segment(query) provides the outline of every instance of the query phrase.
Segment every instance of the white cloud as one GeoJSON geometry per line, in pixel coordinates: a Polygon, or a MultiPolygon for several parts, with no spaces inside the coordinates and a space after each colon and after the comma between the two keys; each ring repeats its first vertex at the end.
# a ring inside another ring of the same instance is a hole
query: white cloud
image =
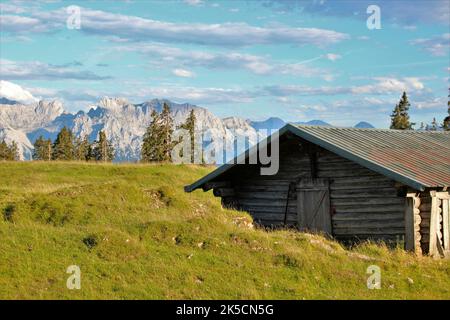
{"type": "Polygon", "coordinates": [[[181,102],[188,102],[202,104],[239,103],[248,103],[252,102],[254,98],[254,93],[239,89],[218,88],[212,87],[203,88],[193,87],[167,86],[162,86],[160,87],[153,87],[140,89],[139,92],[134,93],[134,97],[139,96],[146,99],[150,98],[161,97],[167,98],[174,101],[181,102]]]}
{"type": "Polygon", "coordinates": [[[374,83],[365,85],[342,87],[337,86],[333,87],[327,86],[317,87],[313,87],[302,85],[276,85],[264,87],[260,94],[265,94],[277,96],[293,96],[297,95],[302,96],[339,95],[349,94],[364,95],[373,95],[396,94],[400,94],[404,91],[411,92],[420,92],[425,88],[423,83],[417,78],[404,78],[400,79],[385,77],[377,77],[372,79],[374,83]]]}
{"type": "Polygon", "coordinates": [[[439,97],[437,98],[432,98],[428,100],[424,101],[419,101],[415,102],[415,106],[419,109],[434,109],[432,108],[440,109],[444,109],[444,105],[445,107],[447,104],[447,99],[443,97],[439,97]]]}
{"type": "Polygon", "coordinates": [[[330,53],[329,53],[325,55],[326,58],[331,61],[335,61],[342,58],[342,56],[338,54],[330,53]]]}
{"type": "Polygon", "coordinates": [[[0,98],[5,98],[9,100],[16,101],[24,103],[36,102],[37,100],[30,92],[18,85],[10,82],[8,81],[0,80],[0,98]]]}
{"type": "Polygon", "coordinates": [[[194,73],[190,71],[182,69],[175,69],[171,71],[173,74],[179,77],[185,77],[189,78],[194,76],[194,73]]]}
{"type": "Polygon", "coordinates": [[[1,78],[9,80],[19,79],[28,80],[58,80],[65,79],[88,80],[103,80],[111,77],[100,76],[90,71],[77,70],[72,63],[64,65],[53,65],[37,61],[15,61],[4,59],[0,59],[1,78]]]}
{"type": "Polygon", "coordinates": [[[357,94],[382,94],[399,92],[408,91],[413,91],[420,90],[424,89],[424,84],[417,78],[412,77],[408,77],[400,79],[385,77],[376,77],[372,79],[378,82],[374,84],[358,86],[351,88],[351,92],[357,94]]]}
{"type": "Polygon", "coordinates": [[[403,26],[403,29],[406,30],[411,31],[415,31],[417,28],[417,26],[413,25],[406,25],[408,26],[403,26]]]}
{"type": "Polygon", "coordinates": [[[203,4],[203,1],[201,0],[183,0],[183,2],[189,5],[193,6],[197,6],[203,4]]]}
{"type": "MultiPolygon", "coordinates": [[[[450,8],[447,0],[415,0],[410,6],[404,1],[380,0],[374,2],[382,9],[382,19],[387,22],[408,25],[419,22],[433,24],[439,23],[444,25],[448,25],[450,20],[450,8]]],[[[366,10],[368,6],[374,4],[373,0],[344,1],[302,0],[293,1],[279,0],[267,0],[264,4],[273,3],[277,4],[272,6],[274,10],[279,11],[280,7],[292,11],[297,8],[303,13],[319,14],[325,16],[352,17],[358,16],[366,18],[366,10]]]]}
{"type": "Polygon", "coordinates": [[[409,42],[413,45],[420,46],[423,50],[428,51],[431,55],[436,56],[448,56],[450,52],[450,33],[446,33],[436,37],[428,38],[416,39],[409,42]]]}
{"type": "Polygon", "coordinates": [[[294,63],[283,63],[274,61],[268,57],[241,53],[237,52],[223,52],[219,53],[203,51],[189,51],[157,44],[149,44],[147,45],[137,44],[132,46],[125,46],[117,47],[116,50],[123,51],[131,51],[138,52],[152,59],[157,58],[157,63],[162,66],[173,65],[177,67],[183,66],[184,68],[193,66],[216,70],[224,69],[227,70],[235,70],[242,69],[258,75],[270,75],[279,74],[292,75],[306,77],[320,77],[328,81],[334,78],[327,70],[311,67],[308,63],[321,58],[320,57],[294,63]]]}
{"type": "MultiPolygon", "coordinates": [[[[97,10],[81,8],[82,22],[80,31],[88,34],[112,37],[130,41],[149,41],[178,42],[205,45],[236,47],[263,44],[275,44],[312,45],[320,47],[349,39],[349,35],[331,30],[315,28],[296,28],[284,26],[268,27],[253,26],[246,23],[227,22],[214,24],[192,23],[178,23],[161,21],[126,15],[118,14],[97,10]]],[[[43,32],[49,29],[57,30],[65,27],[67,14],[64,8],[49,12],[33,12],[28,21],[18,21],[25,17],[15,16],[10,16],[6,19],[2,19],[2,29],[9,32],[43,32]],[[26,26],[31,24],[36,27],[30,28],[26,26]]]]}
{"type": "Polygon", "coordinates": [[[21,33],[31,33],[35,32],[38,33],[45,32],[49,31],[49,27],[50,27],[48,23],[44,23],[39,19],[29,17],[13,15],[1,15],[0,20],[0,28],[2,32],[21,33]]]}
{"type": "Polygon", "coordinates": [[[0,3],[0,11],[3,16],[5,13],[20,14],[24,13],[26,11],[23,7],[10,3],[0,3]]]}

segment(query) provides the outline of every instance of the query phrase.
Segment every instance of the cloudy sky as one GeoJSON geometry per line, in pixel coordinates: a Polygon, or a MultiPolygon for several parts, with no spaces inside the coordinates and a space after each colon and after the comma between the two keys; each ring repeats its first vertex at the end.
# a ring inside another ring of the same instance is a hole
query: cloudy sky
{"type": "Polygon", "coordinates": [[[352,125],[361,120],[368,121],[379,127],[388,127],[389,114],[404,90],[410,95],[412,121],[429,123],[434,116],[441,120],[445,116],[449,82],[450,4],[449,0],[429,1],[346,1],[342,0],[282,1],[230,1],[210,0],[162,1],[128,0],[104,1],[1,1],[0,78],[16,83],[28,89],[37,97],[62,99],[69,111],[85,110],[102,96],[127,97],[131,102],[138,103],[155,98],[168,98],[176,102],[188,102],[203,106],[222,117],[234,115],[259,120],[276,115],[287,121],[303,121],[321,119],[336,125],[352,125]],[[380,8],[381,29],[369,29],[367,8],[374,3],[380,8]]]}

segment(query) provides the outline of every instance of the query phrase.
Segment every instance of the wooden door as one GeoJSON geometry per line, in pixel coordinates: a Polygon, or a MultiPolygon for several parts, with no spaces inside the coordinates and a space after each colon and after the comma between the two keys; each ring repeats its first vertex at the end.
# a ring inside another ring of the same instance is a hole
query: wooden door
{"type": "Polygon", "coordinates": [[[302,179],[297,186],[297,216],[299,229],[317,232],[324,232],[331,235],[332,233],[330,209],[329,181],[326,179],[302,179]]]}

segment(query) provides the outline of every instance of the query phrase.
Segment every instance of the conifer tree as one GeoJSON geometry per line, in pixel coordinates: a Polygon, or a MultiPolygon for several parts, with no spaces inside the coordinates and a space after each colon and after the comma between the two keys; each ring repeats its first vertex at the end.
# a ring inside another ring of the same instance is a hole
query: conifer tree
{"type": "Polygon", "coordinates": [[[433,121],[431,123],[431,127],[430,125],[428,131],[437,131],[438,127],[438,122],[437,124],[436,118],[433,118],[433,121]]]}
{"type": "Polygon", "coordinates": [[[41,135],[34,143],[33,160],[37,160],[50,161],[52,156],[52,144],[50,139],[44,139],[42,135],[41,135]]]}
{"type": "Polygon", "coordinates": [[[390,129],[401,129],[402,125],[401,126],[402,120],[400,109],[398,103],[395,107],[395,108],[391,115],[391,122],[390,129]]]}
{"type": "Polygon", "coordinates": [[[190,140],[190,158],[191,163],[195,163],[195,150],[196,152],[195,143],[195,125],[196,119],[195,114],[193,109],[192,109],[189,114],[185,121],[180,127],[181,129],[185,129],[189,132],[190,140]]]}
{"type": "Polygon", "coordinates": [[[161,148],[160,161],[171,161],[172,159],[171,154],[173,149],[177,142],[172,141],[173,127],[173,119],[171,115],[170,108],[168,104],[164,103],[162,111],[160,115],[160,120],[162,144],[161,148]]]}
{"type": "Polygon", "coordinates": [[[152,112],[152,120],[144,135],[141,153],[141,159],[143,162],[164,161],[171,161],[171,154],[176,142],[172,141],[173,127],[173,119],[170,112],[170,108],[168,104],[164,103],[162,112],[159,114],[155,111],[152,112]]]}
{"type": "Polygon", "coordinates": [[[403,92],[402,96],[399,102],[395,107],[392,114],[391,115],[391,124],[390,128],[392,129],[405,130],[411,130],[414,124],[410,122],[409,113],[408,113],[410,105],[406,92],[403,92]]]}
{"type": "Polygon", "coordinates": [[[93,152],[93,156],[96,161],[107,162],[111,162],[114,158],[114,149],[110,141],[108,141],[106,134],[102,129],[99,133],[99,137],[97,141],[94,143],[93,152]]]}
{"type": "Polygon", "coordinates": [[[75,159],[81,161],[88,161],[93,159],[93,152],[91,144],[90,144],[87,136],[86,135],[83,139],[79,138],[78,137],[75,141],[75,159]]]}
{"type": "Polygon", "coordinates": [[[74,155],[75,151],[74,144],[74,140],[72,132],[68,128],[64,127],[59,133],[53,145],[52,160],[74,160],[74,155]]]}
{"type": "Polygon", "coordinates": [[[444,119],[442,127],[445,131],[450,131],[450,87],[449,89],[449,94],[448,99],[449,97],[447,104],[447,108],[448,116],[444,119]]]}
{"type": "Polygon", "coordinates": [[[143,138],[143,142],[141,150],[141,161],[146,162],[159,161],[160,148],[162,143],[160,131],[161,131],[160,120],[160,116],[154,109],[151,114],[152,120],[147,128],[143,138]]]}
{"type": "Polygon", "coordinates": [[[19,152],[17,143],[14,141],[13,140],[9,147],[8,154],[8,159],[6,160],[14,161],[18,161],[19,159],[19,152]]]}
{"type": "Polygon", "coordinates": [[[425,128],[424,122],[421,122],[419,129],[421,131],[423,131],[425,128]]]}
{"type": "Polygon", "coordinates": [[[0,160],[7,160],[7,159],[9,152],[9,148],[7,144],[4,140],[1,140],[0,143],[0,160]]]}
{"type": "Polygon", "coordinates": [[[2,160],[11,161],[15,161],[19,160],[19,155],[17,143],[14,141],[9,145],[8,145],[3,138],[0,143],[0,161],[2,160]]]}

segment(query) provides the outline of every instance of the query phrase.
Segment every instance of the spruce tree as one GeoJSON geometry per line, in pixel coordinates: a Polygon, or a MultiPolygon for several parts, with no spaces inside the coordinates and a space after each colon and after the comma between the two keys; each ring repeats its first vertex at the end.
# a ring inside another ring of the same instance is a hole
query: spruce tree
{"type": "Polygon", "coordinates": [[[19,160],[19,152],[18,147],[16,142],[14,141],[9,145],[8,145],[3,138],[0,143],[0,162],[1,160],[10,161],[15,161],[19,160]]]}
{"type": "Polygon", "coordinates": [[[68,128],[64,127],[59,133],[53,145],[52,160],[74,160],[75,149],[74,144],[74,140],[72,132],[68,128]]]}
{"type": "Polygon", "coordinates": [[[108,141],[106,134],[102,129],[99,133],[99,137],[98,140],[94,143],[93,152],[94,159],[97,161],[106,162],[111,162],[114,158],[114,149],[110,141],[108,141]]]}
{"type": "Polygon", "coordinates": [[[390,129],[401,129],[402,124],[401,126],[402,121],[401,112],[398,104],[397,104],[394,109],[394,110],[391,115],[391,122],[390,129]]]}
{"type": "Polygon", "coordinates": [[[190,140],[190,153],[191,163],[195,163],[195,141],[195,125],[196,119],[195,114],[193,109],[192,109],[189,114],[185,121],[180,127],[181,129],[185,129],[189,132],[190,140]]]}
{"type": "Polygon", "coordinates": [[[395,107],[392,114],[391,115],[391,124],[390,128],[392,129],[403,130],[411,130],[414,124],[410,122],[409,113],[408,113],[410,105],[406,92],[403,92],[402,96],[399,102],[395,107]]]}
{"type": "Polygon", "coordinates": [[[8,159],[6,160],[13,161],[18,161],[19,159],[19,152],[17,143],[14,141],[13,140],[9,147],[8,154],[8,159]]]}
{"type": "Polygon", "coordinates": [[[0,143],[0,160],[7,160],[8,155],[9,151],[9,148],[5,140],[1,140],[0,143]]]}
{"type": "Polygon", "coordinates": [[[447,103],[447,108],[448,116],[444,119],[442,127],[445,131],[450,131],[450,87],[449,89],[449,95],[448,97],[449,99],[447,103]]]}
{"type": "Polygon", "coordinates": [[[152,119],[144,134],[142,146],[141,151],[141,162],[148,162],[159,161],[160,148],[162,143],[161,136],[160,116],[154,109],[151,114],[152,119]]]}
{"type": "Polygon", "coordinates": [[[173,149],[177,142],[172,141],[173,127],[173,119],[171,115],[170,106],[166,103],[164,103],[162,111],[160,115],[161,137],[162,142],[160,155],[159,156],[159,161],[170,162],[172,159],[171,154],[173,149]]]}
{"type": "Polygon", "coordinates": [[[176,142],[172,141],[173,127],[173,119],[170,112],[170,108],[168,104],[164,103],[162,112],[159,115],[156,111],[152,111],[152,120],[145,133],[143,138],[143,142],[141,152],[141,160],[144,162],[163,161],[171,161],[171,154],[176,142]]]}
{"type": "Polygon", "coordinates": [[[438,121],[437,123],[436,118],[433,118],[433,122],[432,120],[431,125],[429,128],[429,131],[437,131],[438,129],[438,121]]]}
{"type": "Polygon", "coordinates": [[[41,135],[34,143],[33,160],[37,160],[50,161],[52,156],[52,144],[50,139],[46,140],[44,139],[42,135],[41,135]]]}
{"type": "Polygon", "coordinates": [[[93,159],[93,152],[91,144],[90,144],[87,136],[86,135],[83,139],[79,138],[78,137],[75,141],[75,159],[81,161],[88,161],[92,159],[93,159]]]}
{"type": "Polygon", "coordinates": [[[42,135],[34,142],[34,148],[32,156],[33,160],[43,160],[44,156],[43,152],[44,144],[44,139],[42,135]]]}

